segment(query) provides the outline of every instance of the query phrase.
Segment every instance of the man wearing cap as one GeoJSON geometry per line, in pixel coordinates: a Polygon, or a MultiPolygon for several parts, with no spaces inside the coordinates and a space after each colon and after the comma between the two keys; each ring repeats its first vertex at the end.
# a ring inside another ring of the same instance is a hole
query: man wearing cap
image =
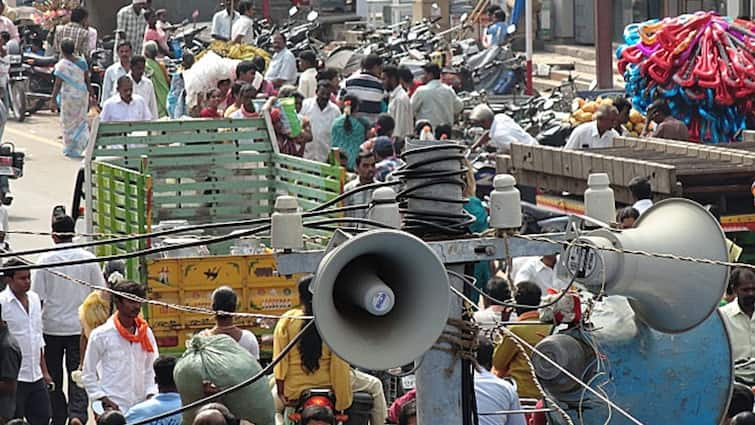
{"type": "Polygon", "coordinates": [[[563,149],[586,149],[608,147],[612,145],[613,138],[620,136],[614,129],[616,121],[618,118],[618,111],[614,106],[608,105],[601,105],[596,112],[596,119],[591,122],[582,124],[575,129],[563,149]]]}
{"type": "Polygon", "coordinates": [[[437,64],[430,63],[423,66],[424,73],[423,80],[424,84],[418,88],[412,97],[411,102],[415,120],[426,120],[430,122],[432,128],[436,128],[441,125],[453,125],[455,121],[455,117],[461,113],[463,109],[463,103],[453,90],[452,88],[440,82],[441,70],[437,64]]]}
{"type": "Polygon", "coordinates": [[[512,118],[505,114],[495,114],[489,106],[485,104],[481,104],[476,106],[470,114],[469,118],[473,125],[479,126],[487,131],[480,138],[473,146],[473,149],[479,146],[483,146],[492,141],[499,152],[509,152],[511,143],[515,143],[531,145],[538,144],[536,140],[516,123],[512,118]]]}

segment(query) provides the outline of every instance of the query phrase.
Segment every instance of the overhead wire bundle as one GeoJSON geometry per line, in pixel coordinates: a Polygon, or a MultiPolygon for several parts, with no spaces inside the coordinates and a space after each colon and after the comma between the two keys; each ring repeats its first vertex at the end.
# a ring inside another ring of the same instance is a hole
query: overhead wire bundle
{"type": "Polygon", "coordinates": [[[742,129],[755,126],[753,99],[755,95],[755,23],[720,16],[713,12],[699,12],[694,14],[630,24],[624,31],[624,45],[617,49],[618,68],[626,83],[626,92],[635,107],[643,112],[656,99],[661,98],[666,100],[674,116],[685,122],[689,129],[689,140],[715,144],[735,141],[742,129]]]}

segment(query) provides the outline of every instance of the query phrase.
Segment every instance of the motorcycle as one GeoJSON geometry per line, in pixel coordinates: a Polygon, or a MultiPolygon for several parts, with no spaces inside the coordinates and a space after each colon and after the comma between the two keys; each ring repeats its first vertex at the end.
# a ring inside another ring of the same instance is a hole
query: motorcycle
{"type": "Polygon", "coordinates": [[[10,185],[9,180],[21,178],[23,175],[25,156],[24,152],[16,152],[14,144],[7,142],[0,145],[0,201],[3,205],[10,206],[13,200],[13,196],[10,190],[10,185]]]}
{"type": "Polygon", "coordinates": [[[43,108],[49,103],[54,85],[54,77],[53,73],[57,58],[53,56],[44,56],[30,51],[31,41],[40,35],[27,29],[24,33],[24,46],[20,45],[17,41],[11,40],[7,45],[10,64],[8,85],[6,89],[7,95],[10,101],[10,110],[17,121],[22,122],[28,113],[33,113],[43,108]]]}

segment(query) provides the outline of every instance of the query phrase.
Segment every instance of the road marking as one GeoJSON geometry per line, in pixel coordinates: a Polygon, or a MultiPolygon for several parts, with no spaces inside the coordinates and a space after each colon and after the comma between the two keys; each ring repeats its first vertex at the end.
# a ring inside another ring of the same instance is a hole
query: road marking
{"type": "Polygon", "coordinates": [[[62,149],[63,147],[62,142],[55,142],[41,136],[32,133],[26,132],[21,131],[11,127],[6,127],[5,132],[13,134],[18,137],[26,138],[57,148],[62,149]]]}

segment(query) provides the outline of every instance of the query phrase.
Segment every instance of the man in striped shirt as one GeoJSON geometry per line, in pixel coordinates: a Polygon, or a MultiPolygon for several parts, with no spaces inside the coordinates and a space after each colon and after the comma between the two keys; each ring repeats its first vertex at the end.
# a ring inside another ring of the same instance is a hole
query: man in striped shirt
{"type": "Polygon", "coordinates": [[[361,65],[361,71],[346,79],[341,95],[341,99],[348,95],[355,95],[360,101],[359,112],[357,116],[364,118],[369,121],[370,124],[374,124],[379,114],[388,110],[385,104],[385,94],[383,82],[380,78],[383,66],[383,61],[378,55],[370,54],[363,58],[361,65]]]}

